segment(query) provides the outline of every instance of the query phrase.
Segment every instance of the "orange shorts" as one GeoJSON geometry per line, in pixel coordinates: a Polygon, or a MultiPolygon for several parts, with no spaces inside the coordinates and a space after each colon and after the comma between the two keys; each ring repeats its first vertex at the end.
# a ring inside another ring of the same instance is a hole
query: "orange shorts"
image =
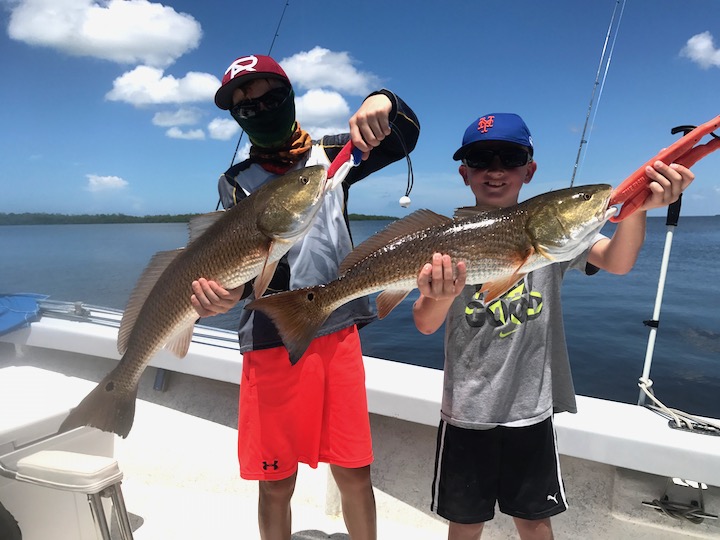
{"type": "Polygon", "coordinates": [[[297,364],[291,366],[286,348],[280,347],[244,353],[239,407],[238,450],[241,477],[250,480],[279,480],[289,477],[296,472],[300,461],[316,468],[320,461],[349,468],[365,467],[373,461],[364,367],[357,328],[353,326],[315,339],[297,364]]]}

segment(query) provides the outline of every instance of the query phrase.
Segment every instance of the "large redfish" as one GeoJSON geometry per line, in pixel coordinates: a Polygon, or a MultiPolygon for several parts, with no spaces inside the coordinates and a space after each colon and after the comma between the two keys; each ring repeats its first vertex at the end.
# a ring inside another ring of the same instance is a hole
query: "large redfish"
{"type": "Polygon", "coordinates": [[[139,378],[152,358],[163,346],[182,359],[187,353],[197,315],[190,301],[192,282],[201,277],[216,281],[227,289],[235,288],[255,278],[255,294],[262,295],[270,281],[280,258],[308,231],[321,205],[326,185],[326,170],[321,166],[312,166],[285,174],[268,182],[229,210],[195,218],[190,224],[190,240],[186,248],[156,254],[137,283],[123,316],[118,337],[118,352],[123,355],[119,363],[77,407],[72,410],[60,429],[64,431],[86,425],[126,437],[132,427],[139,378]]]}
{"type": "Polygon", "coordinates": [[[338,278],[330,283],[266,296],[250,302],[245,308],[260,311],[272,319],[289,353],[290,361],[294,363],[298,361],[321,326],[333,310],[353,299],[379,291],[376,301],[379,318],[383,318],[415,288],[419,271],[438,252],[450,255],[454,261],[464,261],[467,266],[467,284],[482,284],[488,301],[507,291],[527,273],[550,264],[573,259],[589,246],[606,221],[616,212],[615,208],[607,209],[612,187],[608,185],[589,185],[545,193],[512,207],[485,211],[465,211],[471,216],[452,219],[427,210],[420,210],[392,224],[355,248],[341,264],[338,278]]]}

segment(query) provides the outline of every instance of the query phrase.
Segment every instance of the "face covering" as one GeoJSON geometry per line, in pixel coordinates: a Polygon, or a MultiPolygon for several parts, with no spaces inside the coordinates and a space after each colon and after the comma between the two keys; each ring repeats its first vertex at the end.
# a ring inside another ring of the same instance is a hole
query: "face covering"
{"type": "Polygon", "coordinates": [[[241,119],[235,118],[238,123],[248,135],[253,145],[265,148],[273,148],[283,146],[293,133],[295,128],[295,113],[294,92],[291,88],[288,96],[276,109],[259,111],[256,115],[250,118],[241,119]]]}

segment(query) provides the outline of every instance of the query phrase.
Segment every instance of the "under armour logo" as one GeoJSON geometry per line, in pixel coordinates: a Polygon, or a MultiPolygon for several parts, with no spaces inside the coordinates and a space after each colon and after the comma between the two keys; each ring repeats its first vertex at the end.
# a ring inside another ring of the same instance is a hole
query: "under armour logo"
{"type": "Polygon", "coordinates": [[[231,74],[231,79],[236,77],[240,73],[244,71],[256,71],[255,67],[258,62],[258,58],[253,55],[239,58],[232,63],[228,68],[225,73],[226,75],[229,71],[231,74]]]}
{"type": "Polygon", "coordinates": [[[551,500],[556,504],[558,504],[557,496],[557,492],[555,495],[547,495],[547,499],[545,500],[549,501],[551,500]]]}
{"type": "Polygon", "coordinates": [[[269,463],[265,461],[261,462],[263,463],[263,470],[268,470],[268,468],[272,467],[274,471],[275,470],[278,470],[279,466],[278,465],[278,460],[276,460],[272,463],[269,463]]]}
{"type": "Polygon", "coordinates": [[[489,115],[491,116],[481,117],[478,122],[478,131],[483,133],[487,133],[488,129],[492,128],[494,123],[494,115],[489,115]]]}

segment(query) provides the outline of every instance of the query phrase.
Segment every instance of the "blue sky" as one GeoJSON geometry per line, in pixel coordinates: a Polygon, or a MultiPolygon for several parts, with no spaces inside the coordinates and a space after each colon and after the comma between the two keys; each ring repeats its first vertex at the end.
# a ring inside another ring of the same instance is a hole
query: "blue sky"
{"type": "MultiPolygon", "coordinates": [[[[553,1],[484,1],[344,2],[267,0],[263,2],[111,0],[1,0],[0,66],[3,74],[0,86],[0,212],[123,213],[136,215],[214,211],[217,202],[216,179],[231,164],[240,129],[228,115],[214,106],[213,95],[226,68],[239,55],[268,53],[284,8],[285,15],[271,50],[286,70],[297,90],[299,122],[314,136],[347,130],[347,120],[368,92],[384,86],[396,92],[416,111],[423,129],[412,159],[415,185],[409,210],[397,204],[405,189],[408,168],[404,160],[381,171],[351,189],[350,212],[401,216],[421,207],[450,215],[455,207],[474,203],[451,158],[467,125],[481,114],[513,111],[522,115],[532,130],[539,170],[521,197],[569,186],[607,29],[614,9],[625,6],[605,84],[574,184],[607,183],[616,185],[659,150],[675,141],[669,129],[678,124],[700,124],[720,114],[720,0],[553,1]]],[[[684,196],[683,211],[686,215],[720,215],[720,153],[708,157],[693,168],[698,178],[684,196]]]]}

